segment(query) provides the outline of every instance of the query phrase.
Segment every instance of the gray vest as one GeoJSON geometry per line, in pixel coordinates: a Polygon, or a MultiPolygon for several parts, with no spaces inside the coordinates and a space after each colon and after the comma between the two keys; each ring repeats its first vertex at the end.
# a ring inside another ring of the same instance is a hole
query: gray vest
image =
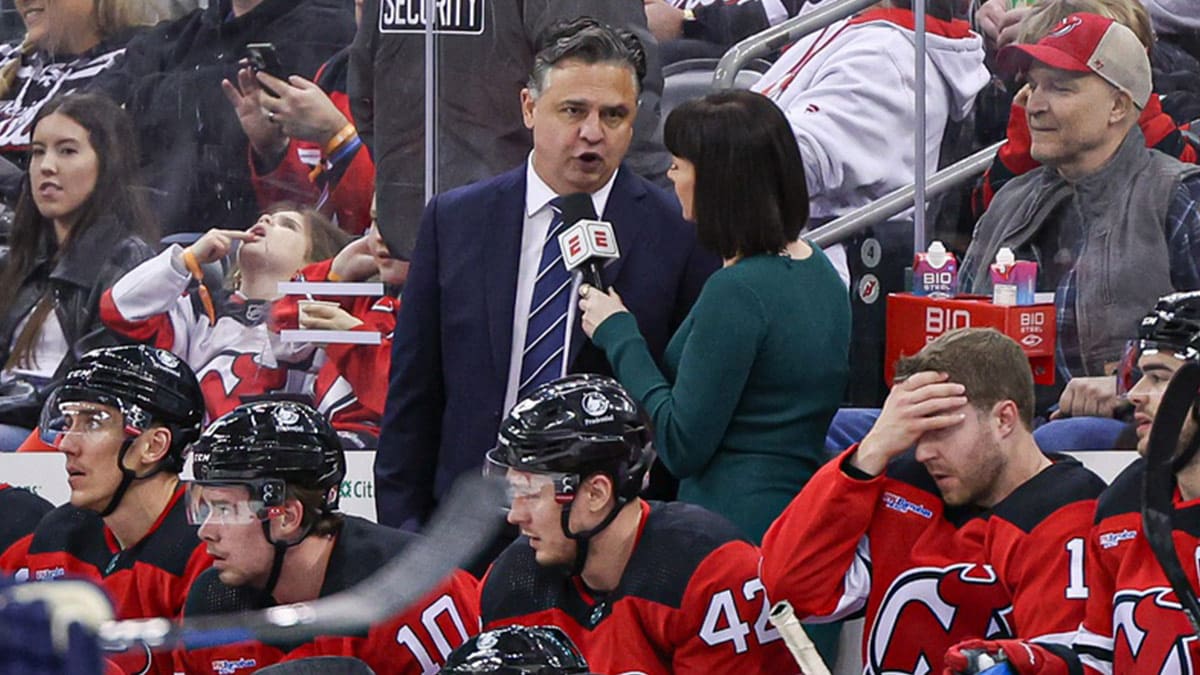
{"type": "Polygon", "coordinates": [[[1052,218],[1078,219],[1083,235],[1074,264],[1076,277],[1074,310],[1079,342],[1078,350],[1087,371],[1073,375],[1100,375],[1120,357],[1125,341],[1135,336],[1139,321],[1160,296],[1179,289],[1172,288],[1166,226],[1169,204],[1183,178],[1200,173],[1200,167],[1183,163],[1160,152],[1146,148],[1143,133],[1134,126],[1110,161],[1097,172],[1073,184],[1044,165],[1011,181],[998,192],[978,223],[962,266],[965,286],[972,293],[991,294],[989,266],[1003,245],[1016,250],[1031,243],[1052,218]]]}

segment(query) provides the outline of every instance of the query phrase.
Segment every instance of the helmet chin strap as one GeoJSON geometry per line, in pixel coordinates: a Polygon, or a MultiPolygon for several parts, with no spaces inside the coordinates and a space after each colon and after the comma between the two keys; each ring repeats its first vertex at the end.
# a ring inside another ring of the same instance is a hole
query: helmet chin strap
{"type": "Polygon", "coordinates": [[[599,524],[589,529],[578,532],[572,532],[569,525],[570,511],[573,501],[566,501],[562,506],[560,522],[563,533],[567,538],[576,541],[576,553],[574,561],[568,571],[571,576],[576,576],[582,574],[589,551],[590,540],[610,525],[624,507],[631,500],[618,496],[615,505],[599,524]]]}
{"type": "Polygon", "coordinates": [[[274,590],[280,577],[287,550],[291,547],[300,544],[312,530],[312,525],[305,529],[301,536],[290,542],[276,541],[270,533],[270,518],[262,520],[262,528],[267,541],[272,544],[274,551],[271,570],[266,584],[260,592],[260,603],[265,604],[272,599],[274,590]]]}
{"type": "Polygon", "coordinates": [[[118,453],[117,464],[122,475],[121,480],[109,502],[99,514],[102,519],[115,512],[127,491],[134,481],[147,479],[163,471],[163,466],[161,462],[156,467],[145,474],[140,476],[125,466],[124,461],[128,451],[138,436],[125,439],[118,453]]]}

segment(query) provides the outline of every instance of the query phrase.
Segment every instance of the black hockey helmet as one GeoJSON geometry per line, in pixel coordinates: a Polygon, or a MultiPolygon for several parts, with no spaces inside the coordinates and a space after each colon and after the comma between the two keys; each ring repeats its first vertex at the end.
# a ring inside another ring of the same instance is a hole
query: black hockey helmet
{"type": "Polygon", "coordinates": [[[479,633],[453,651],[448,657],[440,675],[570,675],[590,673],[589,667],[576,646],[560,628],[553,626],[509,626],[479,633]]]}
{"type": "Polygon", "coordinates": [[[618,497],[629,501],[641,491],[644,477],[654,459],[653,436],[648,419],[637,403],[617,381],[609,377],[591,374],[575,374],[541,385],[514,406],[500,426],[498,445],[487,453],[488,462],[493,466],[537,473],[566,474],[577,477],[573,485],[563,486],[568,489],[578,487],[578,482],[592,474],[603,473],[612,478],[618,497]]]}
{"type": "Polygon", "coordinates": [[[1155,306],[1142,320],[1138,327],[1137,339],[1128,341],[1118,372],[1119,393],[1126,393],[1134,386],[1141,375],[1138,363],[1141,356],[1148,353],[1164,353],[1182,360],[1200,360],[1200,290],[1170,294],[1159,298],[1155,306]]]}
{"type": "Polygon", "coordinates": [[[155,424],[167,426],[172,431],[172,444],[162,470],[177,472],[182,469],[185,448],[199,436],[205,410],[203,394],[195,374],[185,362],[169,351],[139,344],[98,348],[85,353],[67,373],[44,407],[41,430],[52,435],[60,425],[56,420],[64,403],[86,401],[111,406],[120,410],[124,417],[124,425],[134,436],[155,424]]]}
{"type": "Polygon", "coordinates": [[[341,485],[346,472],[345,455],[336,433],[326,418],[313,408],[300,402],[281,400],[243,404],[213,422],[192,447],[193,471],[197,483],[246,484],[266,507],[283,503],[285,485],[321,490],[323,495],[322,514],[337,511],[341,485]]]}

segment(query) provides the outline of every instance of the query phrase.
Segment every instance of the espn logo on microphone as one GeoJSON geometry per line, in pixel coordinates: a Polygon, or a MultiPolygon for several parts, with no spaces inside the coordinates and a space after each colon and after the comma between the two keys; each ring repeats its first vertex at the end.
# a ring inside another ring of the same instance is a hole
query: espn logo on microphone
{"type": "Polygon", "coordinates": [[[585,261],[593,257],[616,258],[620,256],[615,236],[611,224],[604,221],[584,219],[578,221],[559,235],[558,240],[566,269],[573,270],[585,261]]]}

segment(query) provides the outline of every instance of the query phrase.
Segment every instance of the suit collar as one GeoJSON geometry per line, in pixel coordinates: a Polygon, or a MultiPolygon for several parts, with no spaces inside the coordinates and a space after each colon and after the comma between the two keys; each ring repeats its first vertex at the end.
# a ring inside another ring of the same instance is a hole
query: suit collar
{"type": "Polygon", "coordinates": [[[495,183],[495,189],[488,191],[481,218],[486,222],[485,238],[484,285],[489,334],[496,377],[503,387],[506,383],[512,345],[512,326],[520,253],[521,234],[524,220],[523,213],[526,190],[526,171],[524,165],[501,175],[495,183]]]}
{"type": "MultiPolygon", "coordinates": [[[[531,151],[526,163],[525,215],[530,218],[547,206],[554,199],[559,196],[537,173],[533,166],[531,151]]],[[[606,184],[592,194],[592,200],[595,213],[603,214],[607,206],[608,200],[618,176],[622,173],[620,166],[606,184]]]]}

